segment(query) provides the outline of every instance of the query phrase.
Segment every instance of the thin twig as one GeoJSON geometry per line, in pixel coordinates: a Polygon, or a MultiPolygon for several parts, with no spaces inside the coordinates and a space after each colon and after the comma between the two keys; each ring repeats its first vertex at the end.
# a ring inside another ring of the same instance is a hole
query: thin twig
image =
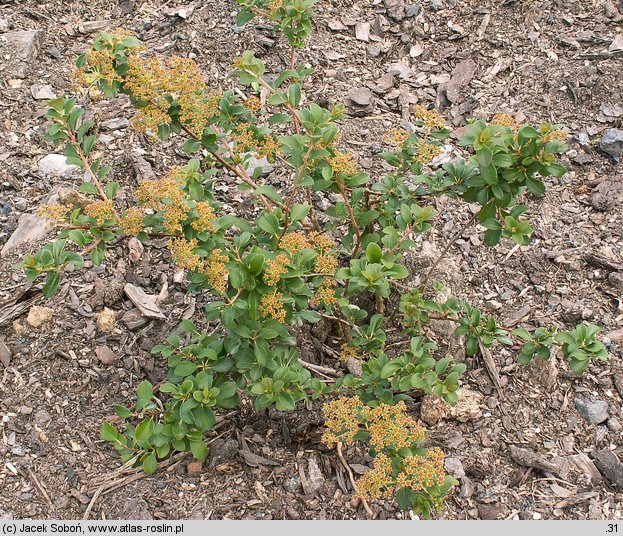
{"type": "Polygon", "coordinates": [[[100,495],[104,489],[105,485],[106,484],[102,484],[96,491],[91,499],[83,516],[83,520],[88,520],[91,511],[100,495]]]}
{"type": "Polygon", "coordinates": [[[299,358],[299,363],[305,368],[312,371],[317,372],[323,375],[333,376],[334,377],[338,376],[338,372],[335,369],[309,363],[299,358]]]}
{"type": "Polygon", "coordinates": [[[25,468],[29,478],[50,508],[53,513],[56,509],[49,496],[47,492],[30,468],[25,468]]]}
{"type": "Polygon", "coordinates": [[[357,494],[361,501],[366,511],[371,518],[374,518],[374,514],[370,508],[365,498],[361,497],[355,482],[354,476],[350,467],[344,458],[342,451],[342,442],[337,442],[336,448],[339,459],[341,463],[349,475],[349,479],[353,488],[357,494]]]}

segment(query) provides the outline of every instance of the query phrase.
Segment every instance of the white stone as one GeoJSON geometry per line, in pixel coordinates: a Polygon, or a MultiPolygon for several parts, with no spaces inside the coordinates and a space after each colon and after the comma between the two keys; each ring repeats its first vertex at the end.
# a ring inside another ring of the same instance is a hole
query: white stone
{"type": "Polygon", "coordinates": [[[40,160],[38,165],[39,167],[39,173],[44,176],[66,177],[73,172],[80,169],[77,165],[68,164],[64,155],[56,154],[49,154],[40,160]]]}

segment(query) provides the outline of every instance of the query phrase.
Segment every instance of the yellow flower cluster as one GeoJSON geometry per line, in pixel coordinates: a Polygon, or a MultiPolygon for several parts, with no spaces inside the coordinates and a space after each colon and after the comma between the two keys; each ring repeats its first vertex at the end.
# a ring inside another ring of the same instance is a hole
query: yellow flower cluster
{"type": "Polygon", "coordinates": [[[307,239],[303,233],[299,231],[293,231],[295,232],[286,233],[279,241],[279,248],[288,251],[292,256],[297,254],[300,251],[305,248],[309,248],[310,245],[307,239]]]}
{"type": "Polygon", "coordinates": [[[397,450],[404,447],[411,447],[414,443],[418,443],[424,440],[426,433],[424,428],[417,424],[415,420],[406,415],[406,405],[402,401],[392,407],[386,404],[381,404],[369,412],[370,423],[368,429],[371,435],[370,444],[375,450],[380,451],[385,448],[392,448],[397,450]]]}
{"type": "Polygon", "coordinates": [[[396,487],[399,488],[407,487],[416,492],[420,490],[442,485],[446,475],[443,464],[444,454],[440,449],[435,447],[427,449],[425,456],[416,455],[405,458],[400,471],[396,479],[396,487]]]}
{"type": "Polygon", "coordinates": [[[336,150],[333,157],[329,161],[334,173],[348,176],[356,174],[358,171],[357,165],[352,154],[350,153],[336,150]]]}
{"type": "Polygon", "coordinates": [[[562,130],[552,130],[546,134],[543,138],[543,142],[548,142],[554,140],[562,141],[566,141],[568,134],[562,130]]]}
{"type": "Polygon", "coordinates": [[[261,109],[262,105],[261,101],[257,96],[253,95],[247,98],[244,102],[244,106],[248,109],[252,111],[256,111],[261,109]]]}
{"type": "Polygon", "coordinates": [[[267,158],[269,162],[273,163],[278,155],[281,153],[281,149],[278,143],[272,136],[266,136],[257,146],[257,153],[259,158],[267,158]]]}
{"type": "Polygon", "coordinates": [[[228,257],[222,254],[222,250],[218,249],[214,249],[202,264],[199,269],[201,273],[207,276],[209,284],[218,292],[221,294],[225,293],[227,287],[229,272],[226,267],[226,262],[228,261],[228,257]]]}
{"type": "Polygon", "coordinates": [[[86,206],[84,210],[86,215],[96,220],[97,225],[103,225],[105,221],[114,217],[114,210],[113,201],[109,200],[105,201],[100,201],[94,202],[86,206]]]}
{"type": "Polygon", "coordinates": [[[236,126],[236,131],[231,134],[232,139],[236,145],[235,151],[239,154],[244,153],[255,147],[257,145],[257,141],[253,132],[248,124],[244,123],[236,126]]]}
{"type": "Polygon", "coordinates": [[[511,116],[503,112],[498,112],[493,118],[491,122],[493,124],[503,126],[510,128],[514,131],[517,131],[521,125],[511,116]]]}
{"type": "Polygon", "coordinates": [[[390,496],[392,492],[391,486],[395,483],[392,468],[391,458],[385,454],[380,453],[375,459],[373,468],[366,471],[362,477],[357,482],[358,493],[360,497],[373,499],[390,496]]]}
{"type": "Polygon", "coordinates": [[[365,357],[360,353],[359,349],[346,343],[341,345],[341,350],[339,359],[343,362],[347,362],[353,359],[357,359],[361,360],[365,357]]]}
{"type": "Polygon", "coordinates": [[[417,105],[414,109],[415,114],[422,122],[425,129],[427,133],[433,130],[441,130],[446,128],[446,123],[445,119],[441,116],[437,110],[427,110],[423,105],[417,105]]]}
{"type": "Polygon", "coordinates": [[[137,236],[143,229],[144,211],[137,207],[131,207],[124,213],[119,223],[126,236],[137,236]]]}
{"type": "Polygon", "coordinates": [[[310,305],[316,307],[320,305],[328,307],[337,303],[337,299],[335,293],[335,287],[337,286],[337,282],[332,279],[325,279],[318,288],[315,295],[309,301],[310,305]]]}
{"type": "Polygon", "coordinates": [[[367,471],[357,482],[359,496],[372,499],[389,496],[395,489],[407,487],[417,492],[443,483],[445,476],[443,464],[444,456],[439,448],[428,448],[423,455],[395,456],[393,460],[387,453],[395,453],[404,447],[411,448],[420,444],[425,439],[425,430],[406,414],[406,405],[402,401],[394,406],[382,404],[376,408],[367,407],[356,397],[346,397],[326,403],[323,409],[326,419],[322,442],[332,448],[337,442],[352,443],[360,429],[366,428],[370,434],[370,445],[378,453],[375,459],[373,468],[367,471]]]}
{"type": "Polygon", "coordinates": [[[325,416],[325,428],[321,440],[327,447],[331,448],[339,442],[347,444],[352,443],[356,434],[359,430],[359,414],[364,410],[364,405],[358,397],[343,397],[324,404],[323,409],[325,416]]]}
{"type": "Polygon", "coordinates": [[[191,226],[198,232],[209,232],[211,233],[215,231],[214,221],[216,217],[213,207],[206,201],[198,201],[195,206],[195,210],[197,214],[197,219],[192,222],[191,226]]]}
{"type": "Polygon", "coordinates": [[[286,266],[289,261],[288,257],[284,254],[280,254],[274,259],[267,260],[267,268],[265,269],[263,278],[266,283],[271,286],[276,285],[280,281],[281,275],[285,274],[289,271],[286,266]]]}
{"type": "Polygon", "coordinates": [[[267,6],[269,14],[274,15],[283,5],[283,0],[269,0],[268,6],[267,6]]]}
{"type": "Polygon", "coordinates": [[[429,163],[435,158],[439,156],[442,152],[441,147],[436,145],[431,144],[423,140],[419,140],[416,145],[417,150],[417,154],[414,156],[414,160],[424,165],[429,163]]]}
{"type": "Polygon", "coordinates": [[[281,300],[283,296],[280,292],[274,292],[276,293],[262,296],[260,301],[259,312],[264,317],[273,318],[284,324],[285,322],[286,312],[282,303],[281,300]]]}
{"type": "Polygon", "coordinates": [[[312,231],[307,238],[312,247],[321,251],[325,251],[331,249],[335,245],[333,239],[326,233],[320,233],[316,231],[312,231]]]}
{"type": "Polygon", "coordinates": [[[384,139],[385,142],[390,145],[396,147],[402,147],[407,141],[409,136],[409,132],[404,129],[400,128],[393,128],[389,130],[384,139]]]}
{"type": "Polygon", "coordinates": [[[63,220],[67,214],[69,210],[66,206],[59,204],[44,204],[38,209],[37,214],[42,217],[52,222],[57,223],[63,220]]]}
{"type": "Polygon", "coordinates": [[[197,247],[197,240],[193,239],[189,241],[184,238],[179,238],[177,239],[173,239],[168,242],[167,246],[171,253],[174,261],[179,268],[190,270],[197,270],[202,264],[201,259],[198,254],[194,253],[193,249],[197,247]]]}
{"type": "Polygon", "coordinates": [[[333,256],[328,254],[318,255],[315,261],[315,268],[318,273],[323,274],[330,275],[334,274],[337,269],[338,265],[337,259],[333,256]]]}
{"type": "Polygon", "coordinates": [[[188,218],[188,205],[186,201],[186,193],[182,190],[183,184],[183,180],[179,175],[179,170],[174,168],[165,179],[157,181],[144,181],[139,184],[136,193],[138,199],[145,207],[157,210],[162,210],[164,226],[168,233],[173,234],[180,232],[182,222],[188,218]]]}
{"type": "Polygon", "coordinates": [[[137,132],[148,133],[152,136],[157,136],[159,125],[170,125],[170,118],[166,111],[153,104],[149,104],[137,110],[130,122],[132,126],[137,132]]]}
{"type": "MultiPolygon", "coordinates": [[[[120,82],[131,95],[143,104],[133,119],[132,124],[138,131],[157,133],[159,125],[170,124],[171,120],[167,112],[172,104],[178,104],[180,121],[198,133],[203,132],[207,122],[218,113],[221,94],[212,93],[197,64],[191,59],[174,56],[165,60],[155,56],[146,58],[139,54],[145,50],[141,47],[125,49],[127,60],[127,72],[121,77],[115,69],[115,57],[111,48],[107,48],[102,51],[91,50],[86,55],[86,65],[77,75],[78,81],[89,86],[100,79],[110,84],[114,81],[120,82]]],[[[123,35],[119,34],[118,38],[123,39],[123,35]]]]}

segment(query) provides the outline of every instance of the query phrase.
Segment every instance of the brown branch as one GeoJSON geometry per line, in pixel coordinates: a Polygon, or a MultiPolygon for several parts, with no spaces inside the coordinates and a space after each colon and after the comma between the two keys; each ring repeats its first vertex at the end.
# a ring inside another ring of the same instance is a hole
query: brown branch
{"type": "Polygon", "coordinates": [[[374,518],[374,514],[370,508],[366,500],[359,493],[357,486],[355,482],[354,476],[350,467],[344,458],[342,451],[342,443],[337,441],[336,449],[339,459],[342,465],[348,473],[351,484],[357,495],[360,499],[366,511],[371,518],[374,518]]]}
{"type": "MultiPolygon", "coordinates": [[[[235,166],[226,161],[223,157],[216,152],[212,151],[209,151],[212,156],[225,168],[232,172],[248,185],[255,189],[256,189],[260,186],[250,177],[246,171],[238,166],[235,166]]],[[[262,195],[259,196],[259,197],[264,206],[268,209],[272,208],[270,203],[277,205],[278,204],[262,195]]],[[[192,131],[189,128],[182,124],[181,129],[188,135],[195,140],[199,141],[199,137],[192,131]]]]}
{"type": "Polygon", "coordinates": [[[348,198],[345,187],[340,179],[336,178],[335,181],[340,191],[342,197],[348,210],[350,219],[356,235],[356,239],[355,244],[351,253],[351,257],[355,257],[355,256],[359,249],[361,241],[361,231],[354,214],[354,210],[348,198]]]}

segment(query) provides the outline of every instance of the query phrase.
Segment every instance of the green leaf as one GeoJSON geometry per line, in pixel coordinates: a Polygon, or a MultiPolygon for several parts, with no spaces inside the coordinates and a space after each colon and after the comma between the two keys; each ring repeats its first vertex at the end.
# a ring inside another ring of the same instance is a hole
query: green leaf
{"type": "Polygon", "coordinates": [[[204,441],[200,440],[201,441],[190,441],[190,449],[193,455],[198,461],[203,462],[207,458],[208,452],[208,448],[204,441]]]}
{"type": "Polygon", "coordinates": [[[283,199],[282,197],[273,186],[267,185],[262,185],[254,190],[255,195],[263,195],[268,198],[278,203],[283,203],[283,199]]]}
{"type": "Polygon", "coordinates": [[[91,261],[96,265],[100,265],[103,263],[105,256],[105,251],[103,248],[97,247],[97,248],[91,251],[90,256],[91,261]]]}
{"type": "Polygon", "coordinates": [[[379,377],[382,379],[386,379],[393,375],[401,366],[400,364],[394,361],[389,361],[391,362],[386,363],[381,370],[379,377]]]}
{"type": "Polygon", "coordinates": [[[296,204],[296,203],[292,205],[290,212],[290,220],[292,223],[297,222],[301,220],[306,217],[310,210],[310,205],[306,204],[296,204]]]}
{"type": "Polygon", "coordinates": [[[108,199],[112,200],[114,199],[119,188],[119,184],[116,182],[110,182],[108,183],[107,183],[104,189],[105,193],[108,198],[108,199]]]}
{"type": "Polygon", "coordinates": [[[83,182],[80,187],[79,190],[80,192],[94,195],[98,195],[98,191],[94,184],[90,182],[83,182]]]}
{"type": "Polygon", "coordinates": [[[511,334],[516,336],[526,341],[530,341],[534,340],[532,335],[527,329],[523,328],[517,328],[512,331],[511,334]]]}
{"type": "Polygon", "coordinates": [[[59,271],[51,271],[47,273],[45,284],[42,290],[43,295],[47,298],[51,298],[57,291],[60,285],[61,276],[59,271]]]}
{"type": "Polygon", "coordinates": [[[183,151],[187,154],[192,154],[196,152],[201,148],[201,144],[198,140],[192,139],[187,139],[183,145],[183,151]]]}
{"type": "Polygon", "coordinates": [[[379,263],[383,256],[381,247],[377,243],[371,242],[366,249],[366,258],[369,263],[379,263]]]}
{"type": "Polygon", "coordinates": [[[269,125],[271,126],[283,124],[290,122],[291,122],[291,118],[288,114],[282,113],[274,113],[269,119],[269,125]]]}
{"type": "Polygon", "coordinates": [[[250,21],[255,17],[255,14],[251,11],[247,9],[242,9],[238,14],[236,20],[236,24],[238,27],[242,27],[250,21]]]}
{"type": "Polygon", "coordinates": [[[188,376],[192,374],[197,370],[197,366],[194,362],[190,361],[182,361],[175,367],[173,373],[177,376],[184,377],[188,376]]]}
{"type": "Polygon", "coordinates": [[[194,323],[189,320],[184,319],[179,325],[180,329],[186,333],[196,333],[197,331],[195,326],[194,323]]]}
{"type": "Polygon", "coordinates": [[[143,469],[146,475],[153,474],[157,469],[157,458],[155,453],[150,453],[143,461],[143,469]]]}
{"type": "Polygon", "coordinates": [[[88,238],[84,232],[80,230],[74,229],[68,232],[68,237],[78,245],[82,247],[86,246],[89,242],[88,238]]]}
{"type": "Polygon", "coordinates": [[[288,91],[288,101],[292,106],[296,107],[300,104],[301,98],[301,86],[298,82],[289,86],[288,91]]]}
{"type": "Polygon", "coordinates": [[[81,144],[83,152],[87,156],[89,155],[96,140],[96,136],[92,135],[91,135],[84,137],[81,144]]]}
{"type": "Polygon", "coordinates": [[[133,416],[133,413],[125,406],[119,404],[115,404],[114,406],[114,410],[115,412],[120,418],[125,419],[129,418],[133,416]]]}
{"type": "Polygon", "coordinates": [[[137,398],[145,400],[150,400],[153,396],[153,386],[151,382],[144,380],[138,385],[137,390],[137,398]]]}
{"type": "Polygon", "coordinates": [[[101,429],[100,434],[100,438],[105,441],[113,442],[117,440],[119,434],[116,428],[112,424],[108,422],[104,422],[101,429]]]}

